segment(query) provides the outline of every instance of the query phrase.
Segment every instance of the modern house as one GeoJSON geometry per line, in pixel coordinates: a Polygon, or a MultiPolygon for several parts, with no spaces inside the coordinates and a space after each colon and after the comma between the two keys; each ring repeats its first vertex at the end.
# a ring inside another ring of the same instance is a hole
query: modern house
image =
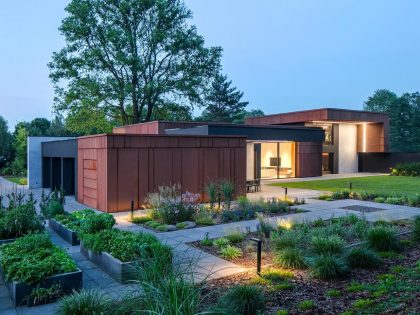
{"type": "Polygon", "coordinates": [[[388,136],[389,120],[387,114],[335,109],[320,109],[251,118],[241,125],[218,123],[156,121],[114,128],[113,134],[103,134],[62,140],[44,139],[29,151],[29,165],[43,171],[28,172],[37,178],[29,178],[30,188],[64,188],[68,194],[75,194],[79,202],[106,212],[128,211],[133,200],[136,208],[140,207],[148,193],[156,190],[158,186],[180,183],[183,190],[202,194],[206,183],[213,180],[228,179],[234,182],[236,195],[246,194],[246,181],[257,179],[277,179],[295,177],[311,177],[320,176],[324,173],[343,173],[363,171],[358,164],[362,154],[381,153],[388,151],[388,136]]]}

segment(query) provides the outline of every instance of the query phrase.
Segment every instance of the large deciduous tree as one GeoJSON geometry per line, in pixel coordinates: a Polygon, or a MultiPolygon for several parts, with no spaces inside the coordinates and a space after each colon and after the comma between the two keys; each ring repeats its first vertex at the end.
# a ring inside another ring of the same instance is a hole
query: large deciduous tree
{"type": "Polygon", "coordinates": [[[248,102],[242,100],[243,92],[237,90],[237,88],[232,86],[232,81],[228,81],[227,76],[220,74],[218,74],[213,81],[209,92],[206,98],[206,106],[199,120],[229,122],[233,122],[237,116],[239,116],[244,113],[245,108],[248,104],[248,102]]]}
{"type": "Polygon", "coordinates": [[[418,92],[412,93],[405,93],[400,96],[386,89],[384,89],[375,91],[374,95],[369,97],[367,101],[364,104],[364,110],[388,113],[390,120],[390,129],[389,133],[390,137],[391,150],[395,151],[416,152],[420,151],[420,95],[418,92]]]}
{"type": "Polygon", "coordinates": [[[66,41],[66,46],[60,51],[53,54],[53,58],[49,65],[51,78],[56,87],[56,100],[55,109],[68,111],[75,117],[88,108],[102,112],[107,118],[119,120],[121,124],[137,123],[150,120],[160,112],[167,112],[167,107],[184,110],[186,105],[190,107],[203,105],[203,98],[211,80],[220,69],[221,47],[205,47],[203,39],[190,22],[192,15],[181,0],[72,0],[66,9],[68,16],[63,20],[60,30],[66,41]]]}

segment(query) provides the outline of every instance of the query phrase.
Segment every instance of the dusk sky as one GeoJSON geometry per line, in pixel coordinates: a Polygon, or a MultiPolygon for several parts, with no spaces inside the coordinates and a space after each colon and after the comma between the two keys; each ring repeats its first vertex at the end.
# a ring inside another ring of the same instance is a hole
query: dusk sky
{"type": "MultiPolygon", "coordinates": [[[[323,107],[361,109],[364,101],[377,89],[386,88],[398,93],[419,91],[420,78],[420,29],[419,24],[420,0],[393,1],[385,0],[339,0],[262,0],[187,0],[186,4],[193,11],[195,24],[208,45],[218,45],[223,47],[223,70],[238,88],[244,92],[244,99],[250,102],[249,108],[260,108],[267,114],[323,107]]],[[[0,115],[9,121],[10,129],[19,121],[42,117],[52,118],[53,88],[48,76],[47,64],[51,58],[52,52],[60,49],[65,44],[57,28],[65,14],[64,9],[68,1],[60,0],[0,1],[0,115]]]]}

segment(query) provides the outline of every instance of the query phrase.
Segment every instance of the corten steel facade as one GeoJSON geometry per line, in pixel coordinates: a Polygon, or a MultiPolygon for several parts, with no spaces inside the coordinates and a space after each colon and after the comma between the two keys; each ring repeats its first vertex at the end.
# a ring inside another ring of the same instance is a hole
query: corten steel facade
{"type": "Polygon", "coordinates": [[[245,194],[246,185],[245,172],[246,157],[244,137],[188,136],[114,134],[83,137],[78,139],[78,201],[91,207],[108,212],[117,212],[129,210],[132,199],[136,209],[140,207],[148,193],[156,190],[158,186],[180,183],[183,191],[203,194],[204,186],[210,180],[227,179],[235,182],[235,192],[237,196],[245,194]]]}

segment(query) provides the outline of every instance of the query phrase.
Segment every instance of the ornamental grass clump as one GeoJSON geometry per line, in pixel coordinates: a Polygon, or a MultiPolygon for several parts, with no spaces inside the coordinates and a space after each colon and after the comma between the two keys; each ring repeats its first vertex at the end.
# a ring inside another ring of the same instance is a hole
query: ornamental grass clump
{"type": "Polygon", "coordinates": [[[301,249],[292,247],[288,247],[277,251],[274,258],[274,262],[279,266],[284,268],[303,269],[307,267],[307,265],[303,251],[301,249]]]}
{"type": "Polygon", "coordinates": [[[350,267],[355,268],[366,268],[365,269],[378,267],[382,262],[382,260],[378,254],[374,251],[368,248],[362,247],[360,248],[352,248],[348,254],[347,256],[347,260],[350,266],[350,267]]]}
{"type": "Polygon", "coordinates": [[[231,314],[244,315],[255,315],[259,314],[263,311],[264,307],[264,298],[263,294],[262,289],[256,286],[242,285],[231,288],[226,294],[225,294],[219,299],[218,303],[221,309],[223,309],[231,314]]]}
{"type": "Polygon", "coordinates": [[[232,245],[228,245],[220,249],[220,254],[222,258],[227,259],[237,259],[243,256],[243,253],[241,249],[233,246],[232,245]]]}
{"type": "Polygon", "coordinates": [[[0,264],[7,282],[15,281],[21,283],[32,284],[37,283],[51,276],[59,274],[77,271],[77,267],[75,263],[67,253],[62,249],[54,245],[50,240],[48,234],[31,234],[17,239],[15,242],[4,245],[0,247],[0,264]]]}
{"type": "Polygon", "coordinates": [[[84,289],[78,292],[75,292],[71,295],[62,298],[59,302],[58,307],[57,314],[62,315],[101,315],[110,314],[114,313],[113,302],[103,294],[96,290],[88,290],[84,289]]]}
{"type": "Polygon", "coordinates": [[[315,278],[324,279],[333,279],[337,278],[342,277],[348,274],[349,268],[345,260],[341,257],[337,255],[331,254],[321,254],[310,259],[310,263],[311,273],[315,278]]]}
{"type": "Polygon", "coordinates": [[[312,251],[316,254],[320,255],[325,254],[341,254],[343,251],[345,244],[344,240],[340,237],[336,235],[327,235],[329,236],[321,237],[313,237],[311,243],[312,251]]]}
{"type": "Polygon", "coordinates": [[[383,252],[386,251],[398,251],[402,248],[399,240],[394,229],[390,227],[378,225],[370,229],[367,235],[369,246],[377,251],[383,252]]]}
{"type": "Polygon", "coordinates": [[[220,191],[223,197],[224,205],[224,206],[226,210],[230,210],[231,206],[231,202],[232,202],[234,197],[234,193],[235,187],[233,182],[229,180],[225,179],[226,180],[221,180],[219,185],[220,187],[220,191]]]}
{"type": "Polygon", "coordinates": [[[170,254],[161,247],[152,247],[150,257],[143,257],[136,262],[136,269],[134,277],[136,280],[132,282],[132,286],[137,286],[137,294],[125,298],[119,306],[118,312],[122,314],[164,314],[195,315],[200,313],[200,306],[203,298],[200,293],[204,286],[204,282],[195,281],[196,261],[192,259],[185,261],[172,263],[170,254]]]}

